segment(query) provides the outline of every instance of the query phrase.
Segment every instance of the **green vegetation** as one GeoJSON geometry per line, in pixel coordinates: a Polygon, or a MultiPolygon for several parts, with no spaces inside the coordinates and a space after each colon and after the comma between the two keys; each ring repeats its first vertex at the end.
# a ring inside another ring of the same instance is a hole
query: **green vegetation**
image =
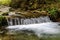
{"type": "MultiPolygon", "coordinates": [[[[11,4],[10,5],[11,7],[17,9],[15,8],[20,8],[22,10],[26,10],[24,11],[31,10],[29,11],[36,10],[43,11],[47,11],[48,13],[48,15],[49,13],[52,19],[52,16],[54,20],[57,19],[57,18],[60,13],[58,15],[58,12],[57,12],[60,8],[59,4],[60,6],[60,0],[12,0],[11,4]]],[[[59,15],[59,17],[60,17],[60,16],[59,15]]]]}
{"type": "Polygon", "coordinates": [[[4,35],[7,31],[6,29],[7,25],[7,21],[5,17],[1,16],[0,17],[0,35],[4,35]]]}
{"type": "Polygon", "coordinates": [[[48,12],[52,17],[57,18],[57,13],[58,9],[56,8],[51,8],[53,9],[48,9],[48,12]]]}
{"type": "Polygon", "coordinates": [[[60,40],[60,36],[56,37],[58,36],[54,37],[49,37],[51,36],[43,37],[45,36],[41,37],[40,38],[33,34],[32,35],[28,35],[24,33],[19,33],[21,34],[11,35],[6,35],[3,37],[1,36],[0,38],[4,40],[60,40]]]}
{"type": "Polygon", "coordinates": [[[57,18],[60,18],[60,10],[57,8],[47,8],[48,13],[50,14],[50,18],[54,21],[56,21],[56,19],[60,20],[60,19],[57,18]]]}
{"type": "Polygon", "coordinates": [[[44,5],[48,4],[49,5],[57,3],[60,3],[58,1],[60,0],[12,0],[11,5],[10,6],[14,8],[19,8],[27,10],[29,9],[32,10],[40,9],[42,7],[46,7],[44,5]]]}
{"type": "Polygon", "coordinates": [[[6,26],[7,25],[7,21],[5,17],[4,16],[0,16],[0,26],[6,26]]]}
{"type": "MultiPolygon", "coordinates": [[[[1,5],[7,5],[11,7],[12,7],[11,10],[18,10],[18,11],[21,11],[22,10],[22,11],[28,11],[29,10],[29,11],[33,11],[36,10],[41,12],[41,11],[47,11],[49,15],[50,14],[51,18],[54,19],[54,20],[57,19],[58,17],[60,17],[60,15],[59,15],[60,13],[58,13],[58,10],[60,10],[60,0],[0,0],[0,3],[1,5]]],[[[8,15],[8,14],[5,14],[8,15]]],[[[37,15],[40,16],[40,15],[37,15]]],[[[35,17],[35,16],[33,15],[35,17]]],[[[37,14],[38,14],[38,13],[37,14]]],[[[29,15],[29,14],[28,14],[29,15]]],[[[30,16],[29,16],[30,17],[30,16]]],[[[31,17],[32,17],[32,16],[31,17]]]]}
{"type": "Polygon", "coordinates": [[[9,5],[11,2],[11,0],[0,0],[0,5],[9,5]]]}

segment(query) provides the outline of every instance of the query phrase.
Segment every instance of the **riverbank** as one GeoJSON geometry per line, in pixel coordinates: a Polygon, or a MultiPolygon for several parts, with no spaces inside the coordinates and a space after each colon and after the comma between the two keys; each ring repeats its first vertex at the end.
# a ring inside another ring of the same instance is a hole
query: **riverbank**
{"type": "Polygon", "coordinates": [[[22,33],[14,35],[11,35],[7,34],[9,35],[0,36],[0,40],[60,40],[60,36],[52,37],[49,36],[45,37],[38,38],[36,35],[32,34],[33,35],[28,35],[24,33],[20,34],[22,33]]]}

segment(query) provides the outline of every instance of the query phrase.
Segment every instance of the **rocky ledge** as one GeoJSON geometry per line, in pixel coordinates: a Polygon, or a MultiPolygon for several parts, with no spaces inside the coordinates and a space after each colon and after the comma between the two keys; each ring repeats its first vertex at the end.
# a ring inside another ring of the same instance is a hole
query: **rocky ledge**
{"type": "MultiPolygon", "coordinates": [[[[7,6],[0,6],[0,14],[1,16],[5,16],[7,18],[12,18],[16,17],[23,18],[36,18],[42,16],[52,16],[46,11],[33,10],[31,11],[32,10],[25,11],[18,9],[14,9],[11,11],[12,8],[7,6]]],[[[54,21],[59,21],[60,23],[60,18],[57,18],[55,19],[51,17],[49,18],[56,20],[54,21]]],[[[59,13],[58,16],[60,13],[60,11],[59,13]]],[[[59,17],[60,17],[60,16],[59,15],[59,17]]]]}

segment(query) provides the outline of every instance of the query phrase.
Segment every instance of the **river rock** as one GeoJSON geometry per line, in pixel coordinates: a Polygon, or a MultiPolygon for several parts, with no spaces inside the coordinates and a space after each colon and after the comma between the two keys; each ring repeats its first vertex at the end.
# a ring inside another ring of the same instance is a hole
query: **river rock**
{"type": "Polygon", "coordinates": [[[10,11],[8,10],[12,7],[5,6],[1,5],[3,6],[0,6],[0,12],[1,12],[5,13],[10,11]]]}

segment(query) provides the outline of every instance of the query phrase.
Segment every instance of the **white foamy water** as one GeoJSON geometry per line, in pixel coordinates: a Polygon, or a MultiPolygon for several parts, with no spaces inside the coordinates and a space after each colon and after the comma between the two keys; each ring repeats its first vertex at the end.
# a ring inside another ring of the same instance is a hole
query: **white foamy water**
{"type": "Polygon", "coordinates": [[[22,25],[20,24],[25,25],[30,24],[41,23],[47,22],[51,22],[50,18],[48,16],[44,16],[44,18],[42,15],[41,17],[35,18],[13,18],[7,19],[7,21],[9,26],[16,25],[22,25]]]}
{"type": "Polygon", "coordinates": [[[44,23],[41,23],[35,24],[23,25],[18,25],[12,26],[8,26],[7,29],[11,29],[9,31],[11,30],[15,31],[16,30],[17,31],[20,30],[18,31],[23,30],[30,30],[28,31],[32,30],[37,36],[39,36],[44,33],[47,34],[59,34],[60,32],[60,24],[59,26],[60,23],[56,22],[48,22],[44,23]],[[14,29],[14,30],[13,30],[13,29],[14,29]]]}

